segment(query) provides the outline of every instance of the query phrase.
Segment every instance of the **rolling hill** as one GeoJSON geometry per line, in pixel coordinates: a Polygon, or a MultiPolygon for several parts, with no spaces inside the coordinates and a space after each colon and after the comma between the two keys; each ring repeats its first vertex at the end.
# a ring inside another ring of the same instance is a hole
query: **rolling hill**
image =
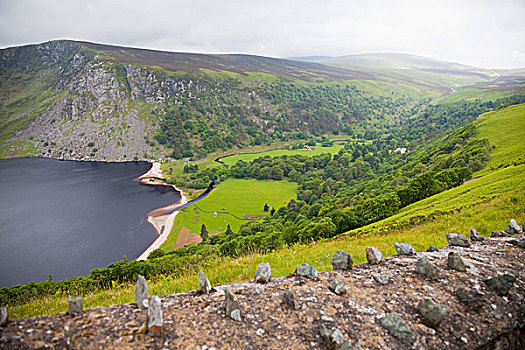
{"type": "Polygon", "coordinates": [[[377,75],[387,77],[430,88],[448,92],[463,88],[481,87],[489,85],[498,89],[506,87],[510,85],[525,88],[525,78],[522,70],[517,69],[509,70],[484,69],[460,64],[413,55],[400,53],[371,53],[332,57],[318,57],[304,58],[305,61],[321,63],[337,67],[352,69],[361,69],[377,75]]]}

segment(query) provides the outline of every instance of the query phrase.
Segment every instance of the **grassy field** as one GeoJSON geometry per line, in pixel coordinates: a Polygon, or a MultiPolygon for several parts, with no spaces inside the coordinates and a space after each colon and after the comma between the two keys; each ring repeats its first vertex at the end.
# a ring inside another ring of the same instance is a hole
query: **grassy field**
{"type": "Polygon", "coordinates": [[[499,86],[495,84],[487,87],[473,88],[468,88],[459,90],[453,93],[438,101],[441,103],[448,103],[457,102],[463,100],[472,101],[478,99],[485,101],[496,100],[496,99],[511,96],[517,94],[521,94],[525,93],[525,85],[520,85],[509,88],[503,86],[499,86]]]}
{"type": "Polygon", "coordinates": [[[338,152],[345,146],[341,144],[334,143],[334,145],[330,147],[323,147],[319,145],[315,146],[313,150],[302,149],[294,150],[272,150],[259,153],[247,153],[234,155],[222,158],[220,160],[229,165],[233,165],[240,160],[247,162],[251,162],[255,159],[266,156],[275,157],[286,155],[295,155],[297,154],[311,157],[315,155],[326,153],[334,154],[338,152]]]}
{"type": "Polygon", "coordinates": [[[205,198],[193,205],[184,209],[176,216],[170,236],[161,249],[170,251],[177,239],[178,234],[183,227],[189,229],[191,233],[200,234],[201,225],[205,224],[209,232],[224,232],[229,224],[233,231],[237,231],[243,223],[250,222],[246,215],[254,218],[267,215],[263,210],[265,204],[276,209],[286,204],[291,199],[296,197],[296,184],[287,182],[229,179],[219,185],[205,198]]]}
{"type": "MultiPolygon", "coordinates": [[[[312,152],[305,149],[293,150],[284,149],[291,146],[294,142],[285,142],[268,145],[264,145],[236,150],[237,155],[227,156],[233,152],[223,152],[211,153],[204,159],[189,162],[184,159],[163,163],[161,167],[164,175],[168,177],[172,176],[183,175],[183,169],[185,165],[189,163],[198,165],[200,169],[205,169],[223,166],[214,160],[219,157],[222,161],[229,165],[233,164],[240,159],[247,162],[268,155],[272,157],[284,155],[301,154],[307,156],[312,156],[324,153],[334,154],[344,147],[343,142],[336,141],[332,147],[323,147],[318,144],[312,152]]],[[[356,140],[356,142],[364,142],[362,141],[356,140]]]]}

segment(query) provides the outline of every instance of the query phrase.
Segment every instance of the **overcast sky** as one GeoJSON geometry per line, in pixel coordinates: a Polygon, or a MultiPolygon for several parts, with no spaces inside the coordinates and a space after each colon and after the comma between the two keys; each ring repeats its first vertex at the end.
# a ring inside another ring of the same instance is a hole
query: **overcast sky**
{"type": "Polygon", "coordinates": [[[264,0],[260,1],[240,0],[91,0],[0,0],[0,48],[59,39],[71,39],[162,50],[210,53],[246,53],[277,57],[321,55],[339,56],[352,54],[376,52],[399,52],[419,55],[487,68],[510,68],[525,67],[525,0],[418,0],[414,1],[388,0],[264,0]]]}

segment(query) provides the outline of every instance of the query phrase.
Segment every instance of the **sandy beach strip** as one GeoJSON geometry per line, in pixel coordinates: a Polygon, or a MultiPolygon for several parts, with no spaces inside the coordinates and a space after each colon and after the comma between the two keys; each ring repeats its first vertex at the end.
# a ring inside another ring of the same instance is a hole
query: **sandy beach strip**
{"type": "Polygon", "coordinates": [[[159,237],[135,260],[146,260],[149,254],[154,250],[159,248],[167,239],[173,226],[174,220],[179,211],[172,211],[174,207],[187,203],[187,199],[184,195],[182,191],[175,186],[163,183],[149,181],[153,179],[163,180],[162,173],[159,162],[154,162],[149,171],[137,178],[142,183],[147,185],[168,186],[172,187],[179,193],[181,198],[178,202],[162,208],[156,209],[147,214],[147,219],[153,226],[159,235],[159,237]]]}

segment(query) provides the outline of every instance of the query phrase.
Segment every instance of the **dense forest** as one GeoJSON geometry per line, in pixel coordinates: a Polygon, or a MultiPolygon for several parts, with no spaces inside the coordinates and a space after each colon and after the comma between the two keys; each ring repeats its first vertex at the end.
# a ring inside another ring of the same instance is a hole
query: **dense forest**
{"type": "Polygon", "coordinates": [[[255,86],[248,86],[235,79],[206,77],[206,79],[195,78],[195,88],[186,92],[184,98],[172,101],[172,105],[159,116],[160,126],[155,135],[155,139],[161,144],[166,145],[173,149],[173,157],[177,159],[188,157],[201,157],[211,152],[264,144],[270,144],[278,141],[303,140],[312,136],[345,134],[372,139],[374,135],[384,132],[391,126],[399,122],[408,110],[408,100],[399,96],[374,96],[353,86],[336,84],[301,84],[282,82],[264,82],[255,86]]]}

